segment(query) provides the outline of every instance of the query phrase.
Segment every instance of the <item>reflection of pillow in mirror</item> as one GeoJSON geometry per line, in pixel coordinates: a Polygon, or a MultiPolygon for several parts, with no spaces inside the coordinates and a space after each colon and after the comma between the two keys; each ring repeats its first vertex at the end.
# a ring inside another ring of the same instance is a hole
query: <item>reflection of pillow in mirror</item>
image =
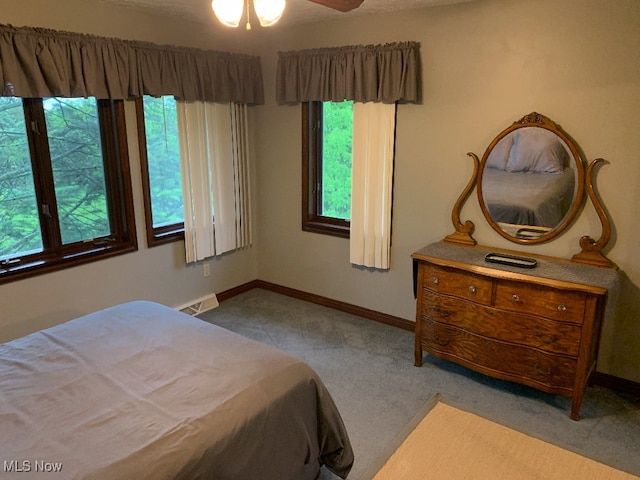
{"type": "Polygon", "coordinates": [[[563,172],[564,168],[568,163],[567,153],[562,141],[557,135],[552,132],[542,128],[534,127],[526,127],[518,130],[518,134],[510,153],[506,169],[511,172],[561,173],[563,172]]]}
{"type": "Polygon", "coordinates": [[[504,137],[496,144],[487,158],[486,163],[486,167],[495,169],[506,170],[510,152],[513,142],[513,132],[504,137]]]}

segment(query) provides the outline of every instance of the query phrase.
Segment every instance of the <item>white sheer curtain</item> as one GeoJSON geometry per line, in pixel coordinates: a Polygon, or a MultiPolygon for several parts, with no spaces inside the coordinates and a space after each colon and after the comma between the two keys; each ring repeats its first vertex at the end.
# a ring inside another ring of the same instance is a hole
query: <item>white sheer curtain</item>
{"type": "Polygon", "coordinates": [[[187,264],[252,244],[251,231],[247,129],[247,108],[245,104],[224,104],[204,102],[177,102],[178,129],[179,133],[185,221],[185,247],[187,264]]]}
{"type": "Polygon", "coordinates": [[[381,269],[390,269],[391,217],[396,105],[379,103],[354,103],[353,112],[352,181],[352,190],[350,232],[350,262],[354,264],[381,269]]]}

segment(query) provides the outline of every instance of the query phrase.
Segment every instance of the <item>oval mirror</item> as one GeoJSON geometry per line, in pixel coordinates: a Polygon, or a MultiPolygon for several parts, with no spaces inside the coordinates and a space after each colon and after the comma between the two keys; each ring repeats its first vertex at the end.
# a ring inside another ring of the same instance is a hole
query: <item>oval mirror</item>
{"type": "Polygon", "coordinates": [[[529,244],[546,242],[558,235],[573,221],[582,202],[584,190],[584,165],[576,145],[559,126],[543,115],[534,112],[524,117],[500,133],[490,144],[483,156],[479,168],[477,188],[480,206],[489,224],[504,238],[520,244],[529,244]]]}

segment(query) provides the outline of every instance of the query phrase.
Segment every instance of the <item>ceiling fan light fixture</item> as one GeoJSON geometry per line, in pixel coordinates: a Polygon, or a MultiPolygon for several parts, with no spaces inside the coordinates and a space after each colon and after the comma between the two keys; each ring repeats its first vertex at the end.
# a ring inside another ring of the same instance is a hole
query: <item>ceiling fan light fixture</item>
{"type": "MultiPolygon", "coordinates": [[[[230,27],[238,27],[242,18],[246,3],[247,30],[251,29],[249,18],[249,4],[248,0],[212,0],[211,5],[214,12],[219,21],[223,24],[230,27]]],[[[281,18],[286,4],[286,0],[253,0],[254,9],[261,26],[266,27],[273,25],[281,18]]]]}
{"type": "Polygon", "coordinates": [[[286,0],[253,0],[254,8],[261,26],[266,27],[270,26],[278,22],[284,11],[286,4],[286,0]]]}
{"type": "Polygon", "coordinates": [[[223,24],[232,27],[238,27],[244,10],[244,0],[212,0],[211,5],[214,12],[219,21],[223,24]]]}

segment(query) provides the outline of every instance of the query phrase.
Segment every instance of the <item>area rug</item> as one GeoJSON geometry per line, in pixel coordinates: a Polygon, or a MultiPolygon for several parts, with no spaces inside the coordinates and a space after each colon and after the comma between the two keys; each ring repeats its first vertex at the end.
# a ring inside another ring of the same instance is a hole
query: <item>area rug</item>
{"type": "Polygon", "coordinates": [[[456,408],[436,397],[425,408],[427,412],[394,452],[378,461],[372,470],[363,476],[361,480],[516,480],[639,480],[640,478],[511,429],[476,415],[456,408]]]}

